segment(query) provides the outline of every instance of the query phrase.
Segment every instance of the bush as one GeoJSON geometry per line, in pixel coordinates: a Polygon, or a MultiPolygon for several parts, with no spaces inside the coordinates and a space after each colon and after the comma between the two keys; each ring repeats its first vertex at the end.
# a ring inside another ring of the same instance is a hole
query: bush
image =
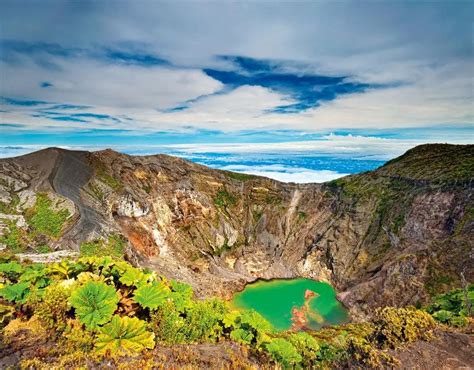
{"type": "Polygon", "coordinates": [[[56,330],[60,332],[65,330],[67,324],[68,316],[67,314],[71,307],[68,301],[70,294],[70,289],[65,288],[57,284],[49,286],[45,289],[39,302],[32,302],[34,305],[34,312],[47,328],[56,330]]]}
{"type": "Polygon", "coordinates": [[[428,313],[411,307],[405,308],[384,307],[376,310],[373,322],[375,327],[374,336],[375,341],[383,348],[396,348],[402,344],[412,342],[418,339],[422,339],[426,340],[431,339],[431,333],[436,324],[433,318],[428,313]]]}
{"type": "Polygon", "coordinates": [[[320,346],[317,340],[309,334],[305,332],[300,332],[289,335],[287,339],[296,349],[302,358],[302,365],[307,368],[314,366],[317,362],[321,355],[320,346]]]}
{"type": "Polygon", "coordinates": [[[244,344],[251,345],[258,348],[267,340],[269,339],[268,334],[273,331],[272,325],[262,316],[253,310],[249,310],[241,312],[233,311],[228,313],[224,318],[223,324],[230,330],[230,338],[237,342],[244,344]]]}
{"type": "Polygon", "coordinates": [[[266,349],[269,353],[272,358],[277,362],[282,364],[286,368],[291,368],[302,361],[302,358],[295,347],[288,341],[282,338],[276,338],[266,345],[266,349]]]}
{"type": "Polygon", "coordinates": [[[161,306],[152,314],[151,325],[158,341],[168,344],[215,342],[222,334],[222,328],[221,323],[227,310],[223,301],[216,299],[210,299],[212,300],[188,302],[187,306],[182,309],[169,301],[161,306]]]}
{"type": "Polygon", "coordinates": [[[468,325],[468,321],[467,317],[473,312],[469,312],[474,305],[474,284],[470,284],[467,288],[467,292],[461,289],[455,289],[445,294],[435,297],[432,304],[426,308],[427,312],[431,313],[436,320],[442,323],[457,327],[464,327],[468,325]]]}
{"type": "MultiPolygon", "coordinates": [[[[22,364],[44,368],[99,364],[103,356],[133,356],[154,346],[154,339],[165,344],[187,344],[231,340],[243,345],[262,359],[267,359],[265,353],[284,367],[322,368],[331,367],[349,368],[363,366],[391,366],[391,359],[380,349],[391,348],[419,339],[428,339],[436,321],[427,313],[410,307],[400,309],[389,307],[377,310],[373,322],[329,327],[316,332],[275,332],[271,324],[255,311],[233,311],[220,299],[196,300],[189,285],[159,277],[154,273],[133,267],[127,262],[109,257],[83,257],[75,261],[65,260],[47,265],[35,263],[22,263],[5,255],[0,255],[0,296],[6,304],[0,306],[0,327],[8,323],[9,334],[34,324],[39,333],[57,334],[51,338],[58,343],[50,353],[55,362],[43,362],[43,356],[25,360],[22,364]]],[[[444,301],[436,305],[437,318],[461,325],[462,316],[452,318],[452,311],[438,309],[448,307],[444,301]]],[[[463,307],[450,301],[450,308],[461,314],[463,307]]]]}

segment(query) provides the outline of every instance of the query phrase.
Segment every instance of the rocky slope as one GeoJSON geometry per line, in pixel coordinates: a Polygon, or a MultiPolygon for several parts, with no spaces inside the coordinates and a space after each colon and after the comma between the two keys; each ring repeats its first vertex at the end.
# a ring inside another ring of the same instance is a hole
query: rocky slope
{"type": "Polygon", "coordinates": [[[280,278],[301,276],[330,281],[340,291],[340,298],[351,310],[355,317],[379,305],[423,304],[431,295],[460,284],[462,278],[474,282],[474,210],[473,203],[474,171],[474,146],[422,145],[374,171],[347,177],[325,184],[287,184],[270,179],[216,170],[165,155],[134,157],[108,150],[90,153],[51,148],[20,157],[0,160],[0,219],[3,225],[1,243],[17,252],[37,251],[47,245],[54,249],[79,251],[81,244],[92,241],[105,246],[109,237],[123,235],[126,242],[125,255],[130,261],[154,269],[167,276],[188,282],[202,295],[218,295],[227,296],[247,282],[260,278],[280,278]],[[46,221],[50,215],[56,222],[52,227],[46,221]]]}

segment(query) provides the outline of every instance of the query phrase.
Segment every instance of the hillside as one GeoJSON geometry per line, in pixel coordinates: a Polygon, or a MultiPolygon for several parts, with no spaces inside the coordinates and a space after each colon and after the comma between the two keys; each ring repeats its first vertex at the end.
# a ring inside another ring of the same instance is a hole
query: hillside
{"type": "Polygon", "coordinates": [[[247,282],[260,278],[292,277],[300,276],[329,281],[339,289],[341,299],[356,314],[381,304],[403,305],[427,303],[429,296],[459,285],[461,271],[469,281],[474,279],[472,241],[474,222],[472,191],[474,174],[474,146],[424,145],[414,149],[374,171],[348,177],[324,184],[288,184],[269,179],[212,169],[165,155],[134,157],[107,150],[93,153],[69,151],[53,148],[15,158],[1,160],[0,201],[3,217],[3,243],[18,252],[34,252],[43,248],[97,251],[114,246],[132,262],[159,271],[165,275],[191,284],[199,294],[228,296],[247,282]]]}
{"type": "Polygon", "coordinates": [[[473,204],[474,146],[424,145],[411,150],[374,171],[345,177],[325,184],[288,184],[265,178],[217,170],[165,155],[134,157],[108,150],[92,153],[51,148],[20,157],[0,160],[0,242],[3,250],[0,254],[0,327],[10,322],[0,334],[0,366],[8,366],[23,361],[21,367],[50,369],[51,365],[130,368],[135,366],[256,367],[272,364],[344,368],[351,367],[407,366],[439,368],[465,366],[472,361],[472,320],[464,307],[467,291],[452,290],[474,282],[474,209],[473,204]],[[227,299],[254,279],[305,277],[332,283],[355,323],[308,333],[275,332],[260,317],[233,312],[218,297],[227,299]],[[95,297],[88,287],[108,296],[110,309],[103,320],[94,324],[85,312],[106,303],[92,303],[82,306],[82,299],[95,297]],[[137,330],[137,343],[113,346],[114,330],[137,330]],[[129,355],[143,353],[139,360],[106,360],[91,353],[93,348],[107,357],[119,348],[129,355]],[[74,260],[48,265],[30,263],[58,261],[71,256],[74,260]],[[427,312],[438,320],[463,330],[439,326],[427,312]],[[423,311],[403,307],[410,305],[425,307],[423,311]],[[25,261],[21,265],[11,254],[25,261]],[[135,269],[121,259],[143,269],[135,269]]]}

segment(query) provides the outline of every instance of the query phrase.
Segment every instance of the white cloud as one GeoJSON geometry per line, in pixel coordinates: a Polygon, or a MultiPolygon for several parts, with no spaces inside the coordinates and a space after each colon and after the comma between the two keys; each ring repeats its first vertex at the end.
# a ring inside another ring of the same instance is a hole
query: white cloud
{"type": "Polygon", "coordinates": [[[319,183],[329,181],[348,175],[349,174],[340,173],[329,170],[314,170],[298,167],[292,167],[281,165],[260,165],[256,166],[238,165],[230,165],[228,166],[220,167],[220,169],[236,172],[244,173],[259,176],[263,176],[284,182],[305,183],[319,183]]]}
{"type": "Polygon", "coordinates": [[[180,69],[161,67],[152,68],[135,65],[110,64],[89,59],[55,59],[50,61],[55,64],[56,68],[44,68],[28,60],[18,65],[13,65],[4,63],[0,65],[5,76],[15,76],[15,78],[4,78],[1,90],[2,95],[10,97],[25,97],[26,92],[28,98],[71,104],[79,104],[97,106],[110,113],[116,107],[126,112],[138,109],[152,110],[170,108],[179,104],[184,101],[203,95],[213,93],[221,89],[222,84],[208,76],[199,69],[180,69]],[[45,81],[52,83],[54,87],[48,88],[41,88],[40,83],[45,81]]]}
{"type": "MultiPolygon", "coordinates": [[[[36,64],[18,54],[16,65],[4,63],[0,65],[2,72],[1,95],[94,106],[89,112],[132,118],[128,121],[116,123],[90,119],[87,128],[132,128],[144,130],[178,129],[189,126],[232,131],[244,129],[291,129],[314,130],[344,128],[410,127],[443,124],[474,124],[473,87],[472,2],[410,2],[406,4],[395,2],[346,3],[332,2],[292,2],[275,4],[267,2],[226,2],[207,4],[188,2],[161,2],[157,3],[121,1],[112,8],[103,2],[90,3],[50,1],[47,7],[37,2],[3,0],[2,5],[3,23],[2,38],[34,42],[52,42],[68,47],[90,50],[103,46],[141,45],[141,51],[162,56],[180,67],[176,68],[157,67],[149,68],[133,65],[120,65],[98,61],[85,54],[67,59],[42,55],[47,64],[36,64]],[[257,86],[245,86],[225,94],[218,94],[199,99],[187,110],[165,113],[156,110],[178,106],[187,101],[219,91],[223,84],[206,75],[199,68],[219,64],[214,58],[222,54],[288,60],[288,68],[297,73],[307,72],[340,76],[347,75],[360,82],[389,84],[394,87],[341,96],[316,108],[296,114],[267,113],[274,107],[292,103],[291,97],[257,86]],[[52,82],[55,88],[42,89],[38,86],[43,81],[52,82]]],[[[2,113],[2,122],[23,123],[37,130],[45,130],[51,127],[82,128],[84,124],[31,117],[32,108],[9,108],[12,113],[2,113]]]]}
{"type": "MultiPolygon", "coordinates": [[[[418,145],[431,142],[433,144],[441,141],[436,138],[419,140],[411,139],[391,139],[376,137],[345,135],[331,135],[333,134],[321,138],[321,140],[298,141],[274,143],[240,143],[218,144],[179,144],[165,146],[168,148],[172,148],[182,153],[261,153],[297,154],[326,155],[360,159],[388,160],[400,155],[412,148],[418,145]]],[[[473,136],[461,138],[450,139],[449,142],[455,144],[465,144],[472,143],[473,136]]]]}

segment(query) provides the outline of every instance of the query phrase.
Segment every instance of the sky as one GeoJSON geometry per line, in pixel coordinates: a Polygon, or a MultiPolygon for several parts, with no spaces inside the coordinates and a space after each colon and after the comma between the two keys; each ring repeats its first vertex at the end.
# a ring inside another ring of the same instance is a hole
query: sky
{"type": "Polygon", "coordinates": [[[19,155],[48,146],[96,150],[110,147],[129,154],[169,153],[217,168],[264,175],[284,181],[318,182],[372,169],[418,144],[431,142],[474,143],[474,84],[473,1],[150,1],[119,1],[1,0],[0,8],[0,157],[19,155]]]}

